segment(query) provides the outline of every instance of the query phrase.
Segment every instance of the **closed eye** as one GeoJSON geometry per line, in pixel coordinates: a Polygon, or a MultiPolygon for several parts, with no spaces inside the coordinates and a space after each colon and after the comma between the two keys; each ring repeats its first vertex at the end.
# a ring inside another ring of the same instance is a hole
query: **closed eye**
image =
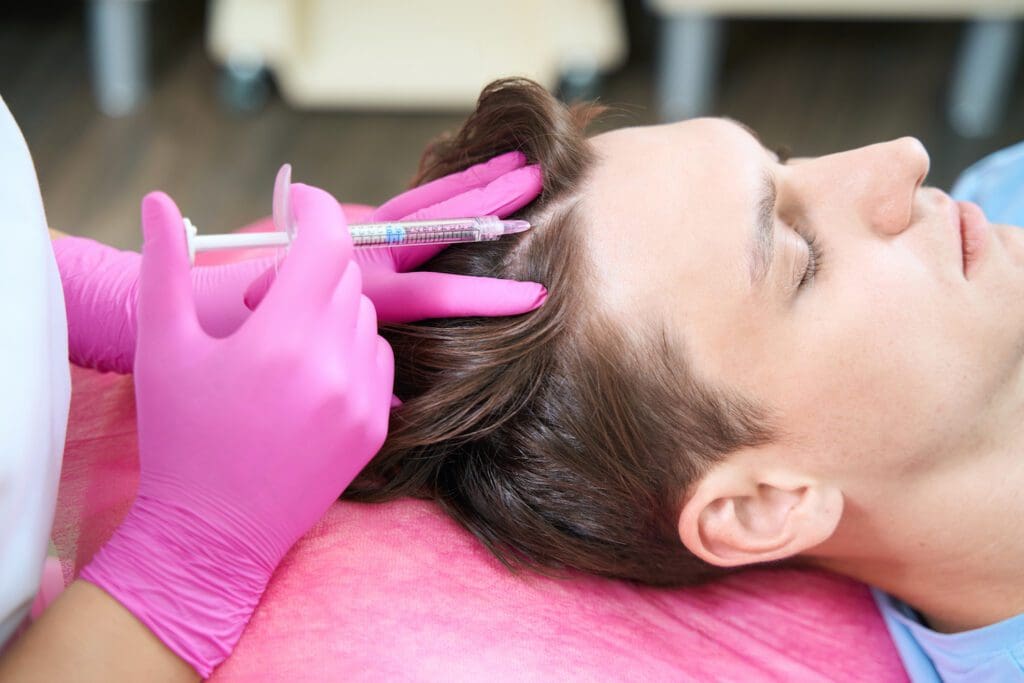
{"type": "MultiPolygon", "coordinates": [[[[823,250],[821,245],[814,234],[805,229],[793,228],[796,233],[804,240],[808,248],[808,259],[797,286],[798,290],[813,282],[816,276],[820,271],[823,258],[823,250]]],[[[778,164],[785,165],[791,159],[791,149],[786,145],[780,145],[773,148],[778,164]]]]}
{"type": "Polygon", "coordinates": [[[806,285],[812,283],[821,269],[823,258],[823,250],[821,245],[814,234],[801,229],[798,233],[805,241],[808,247],[809,254],[806,266],[803,272],[797,288],[802,288],[806,285]]]}

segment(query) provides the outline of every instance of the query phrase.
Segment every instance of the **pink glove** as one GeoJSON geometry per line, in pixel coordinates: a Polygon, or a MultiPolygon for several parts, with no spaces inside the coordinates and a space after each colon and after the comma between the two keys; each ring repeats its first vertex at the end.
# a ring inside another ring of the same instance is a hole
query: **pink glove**
{"type": "MultiPolygon", "coordinates": [[[[363,291],[374,303],[381,322],[406,322],[428,318],[472,316],[504,316],[521,314],[539,307],[546,298],[546,289],[537,283],[417,271],[413,270],[444,249],[445,244],[419,247],[357,249],[355,258],[363,272],[363,291]]],[[[527,166],[525,156],[519,152],[510,152],[468,169],[433,181],[399,195],[378,208],[372,215],[371,221],[418,220],[489,215],[508,216],[532,201],[541,191],[542,176],[538,165],[527,166]]],[[[273,269],[268,269],[245,293],[245,304],[254,310],[274,277],[273,269]]]]}
{"type": "MultiPolygon", "coordinates": [[[[65,237],[52,242],[62,281],[68,324],[70,360],[77,365],[125,374],[131,372],[135,350],[138,277],[142,256],[135,252],[121,251],[88,239],[73,237],[65,237]]],[[[275,262],[272,257],[216,266],[196,266],[190,272],[199,322],[205,331],[215,337],[223,337],[237,329],[250,313],[242,301],[247,286],[275,262]]]]}
{"type": "MultiPolygon", "coordinates": [[[[68,318],[70,358],[77,365],[128,374],[133,364],[136,330],[137,288],[140,254],[116,250],[88,239],[65,237],[52,243],[62,279],[68,318]]],[[[436,255],[444,246],[359,250],[354,258],[363,269],[364,293],[374,302],[382,322],[404,322],[430,317],[517,315],[539,307],[546,297],[546,290],[539,284],[433,273],[409,272],[436,255]]],[[[391,199],[374,213],[371,220],[419,219],[487,215],[507,216],[533,200],[541,190],[541,175],[537,166],[526,166],[525,156],[516,151],[424,185],[391,199]]],[[[238,328],[265,293],[274,277],[274,257],[216,266],[197,266],[191,271],[198,318],[204,330],[215,337],[226,336],[238,328]]]]}
{"type": "Polygon", "coordinates": [[[300,233],[263,305],[232,335],[217,340],[201,330],[193,299],[181,216],[171,199],[159,192],[145,197],[142,208],[145,243],[140,283],[138,351],[135,364],[140,472],[138,495],[123,523],[83,572],[81,577],[103,588],[148,626],[168,647],[206,676],[231,652],[281,557],[319,518],[382,445],[386,432],[393,375],[391,348],[377,335],[374,305],[360,294],[361,280],[340,206],[327,192],[296,184],[292,189],[292,201],[300,233]]]}

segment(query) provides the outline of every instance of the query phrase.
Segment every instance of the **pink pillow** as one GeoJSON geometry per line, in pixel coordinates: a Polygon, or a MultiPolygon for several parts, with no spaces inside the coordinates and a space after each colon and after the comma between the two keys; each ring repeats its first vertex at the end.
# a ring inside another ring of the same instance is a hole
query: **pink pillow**
{"type": "MultiPolygon", "coordinates": [[[[530,574],[514,575],[492,558],[475,539],[426,502],[403,501],[375,506],[339,502],[287,555],[232,657],[213,674],[216,681],[432,680],[515,681],[667,680],[896,681],[907,680],[879,614],[864,586],[831,574],[796,570],[752,571],[697,589],[654,589],[582,576],[559,581],[530,574]]],[[[108,537],[130,505],[138,478],[132,379],[72,367],[72,406],[53,538],[63,561],[65,579],[70,579],[108,537]]]]}

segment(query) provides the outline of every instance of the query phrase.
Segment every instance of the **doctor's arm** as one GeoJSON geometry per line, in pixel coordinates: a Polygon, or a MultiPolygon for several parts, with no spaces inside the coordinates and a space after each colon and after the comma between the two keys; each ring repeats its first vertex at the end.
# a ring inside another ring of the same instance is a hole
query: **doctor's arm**
{"type": "Polygon", "coordinates": [[[72,680],[86,682],[97,681],[194,681],[199,679],[197,671],[167,647],[141,622],[116,600],[101,589],[85,581],[77,580],[66,589],[0,661],[0,680],[12,682],[72,680]]]}

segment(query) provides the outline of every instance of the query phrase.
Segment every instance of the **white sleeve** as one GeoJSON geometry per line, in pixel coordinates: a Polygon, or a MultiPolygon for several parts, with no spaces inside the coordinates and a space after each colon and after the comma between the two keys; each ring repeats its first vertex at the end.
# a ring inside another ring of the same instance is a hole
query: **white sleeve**
{"type": "Polygon", "coordinates": [[[39,186],[27,145],[5,102],[0,98],[0,646],[5,642],[26,615],[37,590],[53,521],[70,398],[66,318],[61,283],[50,243],[39,186]]]}

